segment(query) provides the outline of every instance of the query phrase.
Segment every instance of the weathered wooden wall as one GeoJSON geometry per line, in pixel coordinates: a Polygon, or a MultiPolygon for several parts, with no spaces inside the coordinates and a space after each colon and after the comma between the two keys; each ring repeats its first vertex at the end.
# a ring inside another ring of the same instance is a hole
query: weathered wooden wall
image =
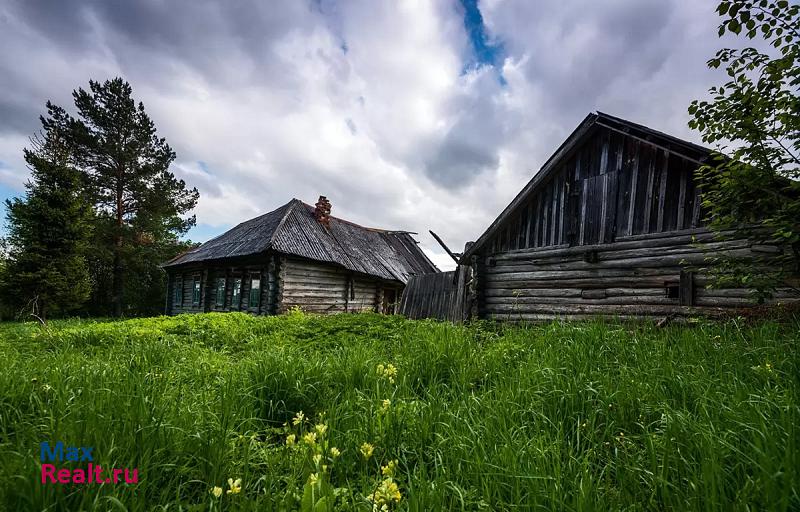
{"type": "Polygon", "coordinates": [[[311,261],[284,257],[281,261],[278,274],[279,290],[279,312],[284,312],[293,307],[300,307],[303,311],[322,314],[349,312],[374,311],[378,310],[380,282],[364,277],[334,266],[311,261]]]}
{"type": "MultiPolygon", "coordinates": [[[[575,318],[597,315],[615,315],[633,317],[697,314],[715,315],[731,308],[754,305],[747,289],[706,289],[710,276],[692,271],[707,265],[708,252],[747,257],[760,248],[741,240],[716,241],[710,232],[699,230],[618,238],[615,243],[561,248],[539,248],[495,254],[485,259],[477,295],[479,315],[483,317],[508,320],[538,320],[556,317],[575,318]]],[[[791,293],[780,291],[775,298],[781,300],[791,299],[791,293]]]]}
{"type": "MultiPolygon", "coordinates": [[[[693,176],[704,155],[699,150],[652,133],[626,132],[600,123],[586,130],[576,142],[566,147],[526,197],[514,199],[514,209],[503,213],[480,250],[471,259],[476,276],[475,291],[476,313],[482,317],[519,320],[586,317],[591,315],[654,316],[689,314],[721,314],[734,308],[753,305],[749,289],[708,289],[709,276],[697,272],[713,255],[728,254],[744,258],[753,256],[753,248],[744,240],[719,241],[703,227],[704,214],[693,176]]],[[[781,290],[775,298],[792,301],[792,294],[781,290]]]]}
{"type": "Polygon", "coordinates": [[[411,319],[433,318],[455,322],[462,322],[467,318],[470,306],[468,302],[467,283],[471,274],[471,267],[462,265],[453,271],[415,276],[410,279],[405,288],[400,302],[399,313],[411,319]]]}
{"type": "Polygon", "coordinates": [[[685,156],[658,145],[597,126],[588,138],[560,163],[556,169],[498,230],[488,243],[489,253],[540,247],[590,245],[614,242],[617,237],[677,231],[699,227],[701,223],[701,206],[692,175],[698,164],[692,156],[685,156]]]}

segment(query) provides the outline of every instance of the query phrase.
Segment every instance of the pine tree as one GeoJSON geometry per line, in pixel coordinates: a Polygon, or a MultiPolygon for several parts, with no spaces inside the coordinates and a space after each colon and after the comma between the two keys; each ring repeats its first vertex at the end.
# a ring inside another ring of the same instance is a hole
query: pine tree
{"type": "Polygon", "coordinates": [[[42,135],[31,138],[32,148],[24,150],[24,157],[31,171],[24,198],[6,199],[9,250],[4,282],[4,294],[16,309],[23,308],[44,320],[48,315],[68,312],[82,306],[90,294],[90,282],[86,262],[83,256],[90,233],[91,207],[85,196],[82,174],[73,164],[74,153],[69,142],[70,119],[63,109],[48,103],[48,118],[41,118],[43,129],[42,135]]]}
{"type": "Polygon", "coordinates": [[[187,189],[185,182],[177,179],[168,169],[176,155],[165,140],[157,136],[154,124],[146,113],[143,104],[133,101],[131,86],[120,77],[103,83],[90,81],[89,91],[78,89],[73,95],[78,114],[74,132],[81,167],[86,172],[97,215],[98,248],[95,265],[110,268],[112,314],[121,316],[126,307],[126,284],[141,276],[145,282],[137,283],[137,288],[151,286],[151,271],[156,271],[163,255],[181,244],[177,239],[195,224],[195,217],[184,217],[196,205],[199,194],[196,189],[187,189]],[[141,274],[141,268],[148,269],[147,275],[141,274]]]}

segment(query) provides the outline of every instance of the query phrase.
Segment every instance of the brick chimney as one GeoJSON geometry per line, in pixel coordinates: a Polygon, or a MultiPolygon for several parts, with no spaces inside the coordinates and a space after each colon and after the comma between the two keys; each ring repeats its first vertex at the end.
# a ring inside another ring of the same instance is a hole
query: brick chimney
{"type": "Polygon", "coordinates": [[[320,196],[316,204],[314,213],[316,220],[327,227],[329,225],[331,208],[331,204],[328,199],[324,196],[320,196]]]}

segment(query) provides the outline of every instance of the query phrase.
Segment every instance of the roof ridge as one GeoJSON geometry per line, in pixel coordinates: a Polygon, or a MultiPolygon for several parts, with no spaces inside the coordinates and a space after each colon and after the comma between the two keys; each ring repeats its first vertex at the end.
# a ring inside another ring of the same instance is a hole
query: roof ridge
{"type": "MultiPolygon", "coordinates": [[[[387,229],[369,227],[361,225],[343,218],[338,217],[333,215],[329,215],[329,218],[334,219],[340,222],[362,229],[376,232],[381,233],[410,233],[409,231],[399,230],[385,230],[387,229]]],[[[306,207],[312,210],[314,210],[316,207],[312,205],[301,200],[295,199],[302,203],[306,207]]]]}

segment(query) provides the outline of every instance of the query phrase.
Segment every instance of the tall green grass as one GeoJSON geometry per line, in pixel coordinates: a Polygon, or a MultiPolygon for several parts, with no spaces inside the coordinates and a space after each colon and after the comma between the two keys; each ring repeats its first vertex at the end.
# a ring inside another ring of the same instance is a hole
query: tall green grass
{"type": "Polygon", "coordinates": [[[462,326],[368,314],[313,317],[300,314],[255,318],[240,314],[209,314],[117,322],[55,321],[46,331],[32,324],[1,324],[0,334],[0,506],[8,510],[290,510],[301,505],[303,487],[316,467],[302,451],[285,445],[292,418],[301,410],[309,420],[304,429],[324,421],[327,442],[343,451],[327,470],[341,510],[373,510],[368,498],[382,480],[380,466],[398,459],[396,477],[402,497],[396,508],[414,510],[800,510],[798,324],[700,324],[659,329],[648,325],[599,322],[512,327],[478,324],[462,326]],[[105,467],[138,468],[140,481],[137,485],[40,484],[39,442],[57,442],[94,447],[95,461],[105,467]],[[228,490],[227,478],[242,478],[242,492],[215,497],[208,492],[215,486],[228,490]],[[399,370],[394,384],[376,372],[377,365],[391,363],[399,370]],[[367,461],[358,448],[367,441],[376,447],[367,461]]]}

